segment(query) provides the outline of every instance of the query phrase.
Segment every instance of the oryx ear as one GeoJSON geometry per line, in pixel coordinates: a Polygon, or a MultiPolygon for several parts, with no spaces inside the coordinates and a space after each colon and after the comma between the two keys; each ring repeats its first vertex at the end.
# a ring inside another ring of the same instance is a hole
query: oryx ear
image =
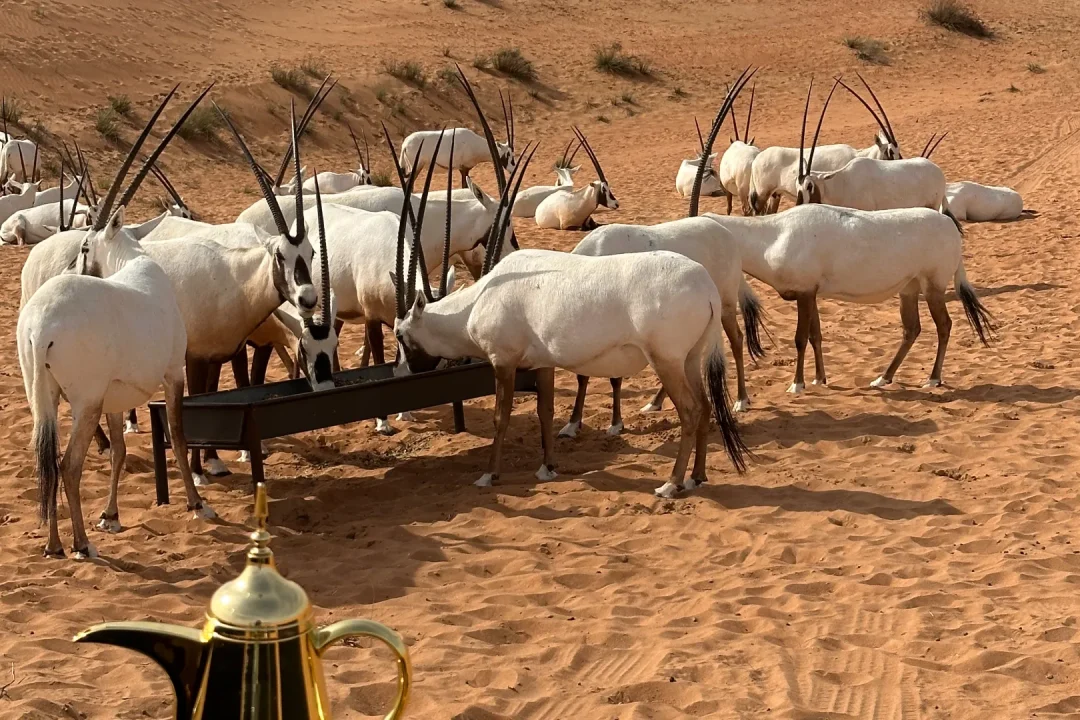
{"type": "Polygon", "coordinates": [[[121,205],[113,214],[108,223],[104,231],[103,238],[106,241],[111,241],[123,227],[125,222],[125,207],[121,205]]]}
{"type": "MultiPolygon", "coordinates": [[[[489,197],[478,184],[474,182],[471,177],[466,176],[466,183],[468,188],[472,193],[475,199],[487,208],[494,206],[495,202],[493,198],[489,197]]],[[[451,195],[448,199],[449,200],[453,199],[451,195]]]]}
{"type": "Polygon", "coordinates": [[[427,300],[424,292],[417,292],[411,312],[414,318],[419,318],[422,314],[427,304],[427,300]]]}
{"type": "Polygon", "coordinates": [[[448,295],[454,290],[456,279],[456,267],[452,265],[447,275],[446,288],[446,295],[448,295]]]}
{"type": "Polygon", "coordinates": [[[582,167],[583,166],[580,165],[569,168],[569,172],[571,175],[575,174],[581,170],[582,167]]]}
{"type": "Polygon", "coordinates": [[[395,289],[398,288],[398,281],[396,273],[394,271],[390,271],[389,274],[392,284],[395,289]]]}

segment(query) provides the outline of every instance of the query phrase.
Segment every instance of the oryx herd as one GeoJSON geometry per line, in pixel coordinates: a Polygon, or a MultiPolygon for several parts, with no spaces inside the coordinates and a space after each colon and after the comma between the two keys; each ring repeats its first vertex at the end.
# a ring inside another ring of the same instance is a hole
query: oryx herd
{"type": "MultiPolygon", "coordinates": [[[[555,478],[554,380],[556,367],[578,375],[578,395],[563,437],[580,433],[589,377],[609,377],[614,395],[610,434],[622,431],[621,381],[651,366],[662,384],[645,410],[659,411],[669,395],[680,418],[681,436],[673,471],[655,494],[668,499],[705,481],[711,410],[728,458],[741,473],[748,455],[733,414],[750,408],[743,356],[762,357],[763,313],[747,275],[797,304],[796,365],[789,393],[803,392],[807,340],[814,351],[815,384],[826,384],[818,298],[875,305],[899,294],[904,339],[873,387],[889,385],[920,331],[918,300],[924,298],[937,331],[937,356],[926,385],[940,385],[951,325],[945,294],[951,284],[981,342],[988,344],[995,326],[965,275],[960,220],[1010,219],[1024,211],[1014,191],[966,182],[949,185],[931,157],[935,135],[918,158],[905,159],[886,112],[865,80],[874,108],[838,77],[827,95],[809,148],[805,138],[814,82],[807,91],[799,147],[756,147],[751,132],[755,86],[741,131],[733,104],[756,73],[747,67],[730,88],[706,135],[697,130],[698,156],[682,161],[675,188],[690,199],[689,216],[650,226],[594,223],[598,207],[620,207],[589,138],[578,128],[555,163],[556,184],[521,187],[539,143],[518,147],[512,102],[500,92],[507,141],[498,143],[467,76],[458,77],[477,114],[482,134],[463,127],[412,133],[396,147],[385,125],[382,132],[396,171],[397,186],[374,186],[370,159],[349,127],[360,166],[345,173],[306,171],[300,160],[303,131],[334,86],[327,77],[300,118],[291,112],[291,139],[274,176],[256,160],[232,118],[214,104],[255,178],[262,197],[226,225],[198,222],[157,163],[170,141],[213,86],[204,88],[123,188],[128,172],[178,86],[165,96],[100,199],[81,148],[62,153],[59,187],[41,192],[37,172],[39,147],[3,133],[0,164],[6,195],[0,197],[0,234],[5,242],[35,245],[24,262],[17,334],[19,360],[32,413],[42,519],[50,523],[46,555],[63,556],[55,512],[61,479],[71,508],[75,557],[92,556],[78,495],[82,466],[92,439],[112,452],[111,492],[97,527],[114,532],[121,528],[116,496],[125,450],[124,432],[137,429],[134,410],[164,387],[171,436],[191,511],[213,518],[197,487],[229,471],[213,451],[187,453],[179,409],[186,381],[189,393],[215,391],[222,365],[230,362],[237,385],[263,382],[270,357],[276,351],[292,376],[307,375],[315,392],[334,387],[339,337],[345,323],[363,323],[366,355],[384,363],[383,326],[395,331],[395,375],[426,372],[466,358],[490,361],[496,378],[495,435],[489,465],[476,484],[487,487],[498,481],[518,368],[535,369],[543,457],[538,479],[555,478]],[[859,99],[880,128],[871,147],[817,144],[826,110],[838,86],[859,99]],[[520,248],[512,220],[531,218],[539,228],[591,230],[570,253],[520,248]],[[127,207],[146,176],[153,173],[172,198],[162,215],[138,225],[126,224],[127,207]],[[56,414],[61,396],[72,406],[72,430],[60,461],[56,414]],[[492,163],[497,187],[491,196],[469,176],[474,166],[492,163]],[[697,214],[701,194],[727,196],[727,215],[697,214]],[[712,147],[729,114],[735,135],[716,168],[712,147]],[[575,187],[577,151],[586,154],[598,179],[575,187]],[[725,381],[724,336],[735,362],[737,389],[732,400],[725,381]],[[457,260],[467,268],[475,282],[455,290],[457,260]],[[446,172],[446,191],[431,188],[437,171],[446,172]],[[784,195],[796,206],[777,213],[784,195]],[[744,217],[730,215],[737,196],[744,217]],[[247,345],[255,349],[249,373],[247,345]]],[[[388,418],[379,418],[377,431],[392,434],[388,418]]]]}

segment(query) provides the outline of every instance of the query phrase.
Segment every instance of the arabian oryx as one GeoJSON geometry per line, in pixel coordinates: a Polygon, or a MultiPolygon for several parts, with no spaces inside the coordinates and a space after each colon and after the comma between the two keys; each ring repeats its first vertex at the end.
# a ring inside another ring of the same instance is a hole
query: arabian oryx
{"type": "MultiPolygon", "coordinates": [[[[696,116],[694,119],[699,141],[700,150],[697,156],[682,160],[675,181],[676,190],[680,196],[687,198],[691,196],[698,168],[701,164],[704,156],[704,143],[696,116]]],[[[727,194],[720,182],[714,165],[717,155],[710,152],[700,190],[700,195],[707,196],[712,196],[718,193],[727,194]]],[[[731,199],[728,195],[729,212],[731,199]]]]}
{"type": "MultiPolygon", "coordinates": [[[[991,316],[979,300],[965,273],[962,251],[963,232],[955,220],[935,210],[922,208],[876,211],[862,211],[817,204],[801,204],[781,214],[751,219],[706,214],[731,232],[739,243],[743,271],[774,288],[783,299],[798,303],[798,324],[795,337],[797,360],[794,380],[788,391],[800,394],[804,389],[805,350],[808,338],[814,350],[816,369],[815,385],[826,384],[817,301],[822,297],[863,304],[877,304],[899,293],[904,338],[887,370],[870,385],[878,388],[889,384],[921,330],[918,309],[919,295],[924,296],[937,329],[938,343],[936,359],[926,386],[939,386],[942,381],[942,368],[952,325],[946,305],[945,292],[951,280],[968,320],[984,345],[988,345],[995,329],[991,316]]],[[[808,163],[801,163],[799,180],[806,176],[808,163]]]]}
{"type": "MultiPolygon", "coordinates": [[[[751,209],[755,214],[776,213],[782,195],[794,201],[798,193],[797,181],[800,176],[799,169],[804,158],[795,148],[771,147],[765,149],[754,159],[751,172],[751,187],[749,199],[751,209]]],[[[870,93],[881,115],[877,114],[867,103],[846,85],[841,85],[853,94],[872,115],[879,128],[874,144],[861,150],[845,144],[824,145],[818,148],[815,154],[815,164],[810,170],[821,172],[839,170],[856,157],[864,157],[882,160],[897,160],[902,158],[898,142],[886,113],[869,84],[859,75],[860,80],[870,93]]]]}
{"type": "Polygon", "coordinates": [[[1024,209],[1021,195],[1009,187],[987,186],[967,181],[946,184],[946,197],[950,211],[960,220],[972,222],[1008,221],[1017,219],[1023,215],[1036,216],[1034,211],[1024,209]]]}
{"type": "Polygon", "coordinates": [[[581,165],[573,166],[573,160],[581,146],[578,141],[571,155],[567,156],[577,139],[572,139],[552,168],[556,174],[556,184],[552,186],[542,185],[528,187],[520,191],[512,210],[512,216],[528,218],[533,217],[539,204],[549,196],[563,188],[574,188],[573,176],[581,169],[581,165]]]}
{"type": "MultiPolygon", "coordinates": [[[[185,444],[180,406],[184,385],[183,365],[187,336],[170,280],[123,228],[125,204],[111,209],[128,170],[160,114],[175,92],[175,87],[162,102],[130,150],[100,208],[100,212],[90,232],[73,231],[81,240],[81,249],[74,260],[75,274],[63,274],[46,281],[21,310],[17,330],[18,351],[26,392],[34,419],[33,445],[36,453],[42,519],[50,522],[46,556],[64,556],[57,525],[57,492],[62,478],[71,514],[74,556],[78,560],[96,555],[85,530],[80,497],[82,465],[102,412],[106,415],[112,438],[112,468],[109,498],[98,527],[113,532],[120,530],[116,491],[125,456],[121,412],[144,402],[163,384],[172,440],[187,493],[188,507],[197,517],[212,518],[215,514],[201,499],[184,456],[185,444]],[[72,407],[72,430],[62,462],[58,462],[57,407],[62,395],[72,407]]],[[[153,163],[207,91],[188,107],[146,162],[153,163]]],[[[145,174],[141,172],[129,187],[131,191],[145,174]]]]}
{"type": "MultiPolygon", "coordinates": [[[[466,179],[473,167],[492,161],[493,154],[497,159],[496,166],[504,172],[512,172],[516,165],[515,146],[515,127],[512,101],[499,90],[507,138],[505,143],[496,143],[496,152],[491,154],[487,138],[467,128],[455,128],[444,131],[452,137],[455,150],[454,169],[459,170],[462,188],[466,186],[466,179]]],[[[412,171],[412,163],[418,163],[421,171],[431,163],[434,155],[434,163],[438,168],[447,169],[450,161],[447,153],[433,154],[436,141],[442,131],[416,131],[406,137],[401,146],[399,163],[406,172],[412,171]],[[425,153],[419,153],[421,145],[432,149],[425,153]]],[[[443,150],[449,150],[449,140],[441,146],[443,150]]]]}
{"type": "Polygon", "coordinates": [[[727,215],[731,214],[732,197],[739,197],[743,215],[751,215],[749,198],[751,189],[751,179],[753,162],[762,151],[754,145],[754,139],[750,134],[752,113],[756,90],[756,83],[752,88],[746,121],[741,139],[734,108],[730,112],[734,134],[729,146],[721,158],[719,165],[719,180],[728,196],[727,215]]]}
{"type": "MultiPolygon", "coordinates": [[[[824,172],[800,169],[796,204],[817,203],[868,211],[923,207],[947,213],[948,207],[945,197],[946,182],[943,171],[929,159],[933,136],[920,157],[894,160],[882,160],[866,157],[855,157],[840,169],[824,172]]],[[[805,163],[806,168],[812,167],[817,152],[816,143],[832,92],[822,108],[812,147],[805,163]]],[[[813,83],[811,79],[804,111],[802,128],[804,136],[813,83]]]]}
{"type": "Polygon", "coordinates": [[[542,201],[536,209],[534,218],[538,227],[565,230],[572,229],[591,230],[598,226],[591,217],[599,205],[614,210],[619,208],[619,204],[613,193],[596,155],[582,132],[575,125],[574,132],[591,161],[598,178],[579,190],[565,188],[557,191],[542,201]]]}
{"type": "Polygon", "coordinates": [[[9,112],[6,97],[0,100],[0,120],[2,120],[2,133],[5,139],[0,145],[0,183],[6,183],[12,175],[20,183],[35,182],[39,152],[36,144],[29,140],[13,138],[8,132],[7,119],[9,112]],[[31,173],[26,172],[28,167],[34,168],[31,173]]]}
{"type": "Polygon", "coordinates": [[[351,139],[358,157],[359,165],[357,170],[345,173],[325,172],[319,173],[304,181],[303,186],[305,193],[315,192],[316,186],[328,193],[339,193],[361,187],[373,187],[371,180],[371,174],[370,151],[367,140],[366,133],[362,130],[365,148],[367,152],[367,160],[361,151],[357,140],[351,126],[347,124],[351,139]]]}
{"type": "MultiPolygon", "coordinates": [[[[565,368],[579,374],[618,377],[634,375],[651,364],[670,391],[682,421],[682,441],[670,481],[656,491],[667,498],[682,488],[691,489],[705,480],[709,401],[702,378],[702,363],[707,365],[708,385],[727,451],[736,467],[742,470],[744,446],[727,405],[721,331],[721,299],[705,268],[676,253],[658,252],[592,257],[542,250],[521,250],[499,262],[499,233],[505,232],[514,197],[503,192],[503,207],[493,228],[482,277],[471,286],[439,298],[420,290],[411,298],[412,282],[401,283],[395,334],[398,344],[397,375],[434,369],[443,359],[480,358],[492,362],[496,378],[496,431],[488,470],[475,484],[490,487],[500,476],[502,447],[512,411],[515,376],[519,366],[537,370],[537,404],[544,458],[537,479],[554,479],[554,368],[565,368]],[[695,446],[697,453],[691,480],[683,485],[686,468],[695,446]]],[[[513,191],[517,192],[530,156],[524,156],[513,191]]],[[[399,233],[399,261],[404,255],[404,222],[399,233]]],[[[410,275],[415,275],[415,254],[410,275]]]]}

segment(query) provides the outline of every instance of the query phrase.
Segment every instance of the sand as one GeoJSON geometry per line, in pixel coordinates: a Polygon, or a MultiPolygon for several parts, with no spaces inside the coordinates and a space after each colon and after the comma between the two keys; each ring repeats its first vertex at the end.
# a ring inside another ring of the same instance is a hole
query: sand
{"type": "MultiPolygon", "coordinates": [[[[18,95],[27,117],[88,147],[102,182],[120,155],[92,130],[107,94],[128,93],[141,120],[162,90],[183,79],[185,99],[209,78],[264,159],[282,147],[289,94],[269,81],[268,67],[313,55],[351,89],[357,112],[336,92],[304,151],[308,166],[341,170],[353,160],[347,134],[332,110],[373,135],[383,118],[395,133],[470,118],[461,96],[436,83],[421,94],[380,72],[383,59],[416,59],[430,76],[456,58],[476,80],[489,107],[504,79],[471,68],[473,56],[512,43],[537,63],[535,97],[514,82],[519,138],[544,141],[529,182],[541,182],[576,122],[589,134],[623,207],[600,222],[659,222],[686,212],[672,185],[678,162],[694,150],[692,117],[711,118],[726,82],[748,63],[760,64],[754,132],[760,145],[794,143],[807,80],[861,69],[876,87],[909,156],[935,131],[951,131],[935,157],[950,178],[1016,186],[1039,219],[966,226],[965,266],[1001,329],[992,349],[980,347],[955,301],[944,388],[922,390],[934,354],[933,325],[923,308],[923,334],[889,390],[869,390],[902,336],[895,299],[877,306],[821,302],[829,386],[790,396],[795,310],[759,285],[776,345],[748,377],[754,408],[740,419],[755,460],[746,476],[735,475],[712,434],[709,484],[689,497],[667,502],[651,495],[670,469],[678,439],[676,414],[640,414],[656,383],[650,372],[625,383],[625,434],[607,437],[610,402],[606,380],[594,380],[581,437],[557,442],[558,480],[538,484],[539,430],[531,396],[517,400],[498,488],[476,489],[491,439],[491,398],[466,405],[469,434],[454,435],[448,407],[422,411],[393,438],[379,437],[369,422],[269,442],[272,543],[284,573],[307,588],[321,622],[362,616],[385,622],[407,638],[417,674],[411,718],[490,720],[748,718],[859,719],[1080,717],[1078,475],[1077,230],[1080,146],[1075,36],[1080,10],[1059,0],[977,2],[999,39],[982,42],[927,26],[912,1],[867,6],[836,0],[790,3],[461,0],[458,12],[438,2],[282,2],[119,0],[107,3],[6,4],[0,32],[1,90],[18,95]],[[612,40],[652,60],[660,74],[654,83],[609,78],[591,69],[592,46],[612,40]],[[879,38],[889,46],[889,67],[862,66],[839,40],[850,33],[879,38]]],[[[14,332],[24,249],[3,248],[0,254],[0,683],[0,718],[172,718],[171,689],[161,670],[125,650],[71,644],[74,632],[99,621],[150,619],[198,627],[212,592],[241,567],[251,509],[248,468],[224,452],[235,473],[204,492],[221,520],[192,521],[181,504],[155,507],[149,436],[131,436],[120,499],[122,534],[91,533],[100,561],[45,560],[29,439],[32,425],[16,357],[14,332]]],[[[254,184],[230,145],[177,140],[163,163],[191,206],[213,221],[229,220],[254,199],[254,184]]],[[[338,718],[382,716],[393,690],[390,656],[364,643],[327,652],[325,674],[338,718]]],[[[875,127],[853,99],[837,96],[822,141],[868,144],[875,127]]],[[[108,460],[91,453],[83,481],[84,512],[94,517],[105,502],[108,460]]],[[[518,222],[522,245],[570,250],[582,233],[543,231],[518,222]]],[[[570,413],[575,379],[558,373],[557,428],[570,413]]],[[[155,189],[143,192],[133,214],[148,218],[155,189]]],[[[360,345],[354,328],[343,337],[344,358],[360,345]]],[[[390,169],[379,147],[377,170],[390,169]]]]}

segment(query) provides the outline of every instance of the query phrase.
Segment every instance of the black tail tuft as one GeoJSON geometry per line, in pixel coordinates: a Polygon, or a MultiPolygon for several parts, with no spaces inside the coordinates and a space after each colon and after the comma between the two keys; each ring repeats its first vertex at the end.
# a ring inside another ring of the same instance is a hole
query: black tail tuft
{"type": "Polygon", "coordinates": [[[952,212],[947,207],[942,210],[942,213],[952,220],[956,228],[962,237],[964,236],[964,230],[960,222],[952,212]]]}
{"type": "Polygon", "coordinates": [[[984,346],[989,346],[991,340],[995,339],[996,326],[990,313],[981,303],[976,295],[972,286],[966,283],[957,284],[956,291],[958,296],[961,301],[968,320],[984,346]]]}
{"type": "Polygon", "coordinates": [[[752,190],[749,196],[749,200],[752,214],[756,215],[759,197],[756,190],[752,190]]]}
{"type": "Polygon", "coordinates": [[[718,346],[709,357],[706,364],[706,378],[718,426],[721,431],[725,448],[736,470],[740,473],[746,472],[746,456],[749,452],[741,437],[737,422],[729,407],[722,351],[718,346]]]}
{"type": "Polygon", "coordinates": [[[762,331],[771,338],[764,324],[764,318],[765,314],[760,302],[756,297],[745,295],[740,300],[740,307],[744,322],[744,331],[748,353],[752,360],[756,361],[766,355],[762,342],[761,335],[762,331]]]}
{"type": "Polygon", "coordinates": [[[34,441],[39,481],[39,507],[40,517],[43,522],[48,520],[50,512],[55,512],[59,482],[58,443],[57,429],[55,420],[42,422],[34,441]]]}

